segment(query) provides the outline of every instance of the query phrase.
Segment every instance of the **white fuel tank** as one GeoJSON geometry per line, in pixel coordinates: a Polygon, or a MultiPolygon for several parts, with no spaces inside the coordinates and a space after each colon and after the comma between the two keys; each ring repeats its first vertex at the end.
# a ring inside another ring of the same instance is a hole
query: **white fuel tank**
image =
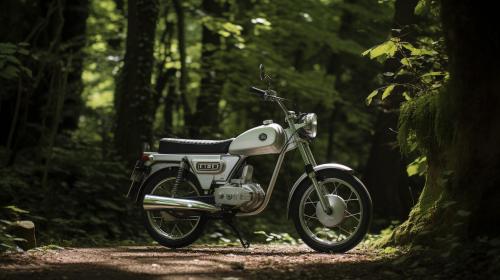
{"type": "Polygon", "coordinates": [[[229,154],[248,156],[266,154],[275,154],[280,152],[284,145],[286,140],[286,135],[284,129],[278,124],[272,123],[270,124],[262,125],[246,131],[236,137],[230,145],[229,150],[229,154]]]}

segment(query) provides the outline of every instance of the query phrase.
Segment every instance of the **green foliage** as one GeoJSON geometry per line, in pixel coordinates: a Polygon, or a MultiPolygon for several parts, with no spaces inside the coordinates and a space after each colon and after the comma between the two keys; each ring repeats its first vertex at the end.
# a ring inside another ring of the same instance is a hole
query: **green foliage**
{"type": "Polygon", "coordinates": [[[399,39],[397,38],[391,38],[391,39],[383,43],[373,47],[363,52],[362,55],[364,56],[368,55],[370,59],[374,59],[379,57],[381,56],[390,57],[394,57],[398,48],[397,44],[399,43],[399,39]]]}
{"type": "Polygon", "coordinates": [[[19,57],[29,56],[30,52],[27,48],[29,44],[25,43],[13,44],[11,43],[0,43],[0,78],[6,80],[14,80],[22,76],[25,76],[31,78],[32,76],[32,71],[23,64],[19,57]]]}
{"type": "Polygon", "coordinates": [[[415,175],[422,176],[425,174],[427,167],[426,157],[425,156],[421,156],[419,157],[418,157],[412,162],[407,166],[407,172],[408,176],[413,176],[415,175]]]}
{"type": "MultiPolygon", "coordinates": [[[[99,148],[95,148],[93,143],[74,142],[66,146],[62,145],[54,149],[48,184],[45,188],[40,184],[40,171],[44,168],[28,157],[23,157],[23,164],[0,170],[4,178],[0,183],[0,189],[8,201],[30,212],[26,217],[34,221],[37,227],[41,243],[59,243],[65,240],[71,240],[73,244],[101,244],[109,240],[142,238],[144,232],[133,223],[138,219],[138,211],[132,207],[125,197],[128,185],[128,170],[124,168],[120,162],[113,158],[104,156],[99,148]]],[[[18,208],[11,206],[9,210],[19,212],[18,208]]]]}
{"type": "Polygon", "coordinates": [[[265,243],[278,244],[286,244],[295,245],[302,242],[300,239],[296,239],[291,236],[287,233],[275,233],[269,232],[271,233],[267,233],[264,231],[257,231],[253,233],[259,236],[263,236],[265,239],[265,243]]]}
{"type": "Polygon", "coordinates": [[[13,250],[17,248],[15,241],[16,242],[21,242],[26,240],[17,237],[9,233],[9,228],[15,221],[19,219],[20,215],[25,214],[30,212],[19,208],[13,205],[9,205],[0,209],[0,252],[7,250],[13,250]]]}
{"type": "Polygon", "coordinates": [[[112,105],[115,86],[115,76],[118,72],[121,66],[121,61],[124,54],[125,28],[125,18],[121,11],[117,9],[115,1],[105,1],[91,0],[90,13],[87,22],[87,45],[85,50],[86,56],[82,78],[85,85],[83,95],[86,102],[91,108],[108,107],[112,105]]]}
{"type": "Polygon", "coordinates": [[[394,37],[381,44],[367,50],[361,55],[368,56],[372,59],[378,59],[382,62],[388,59],[396,59],[400,62],[400,67],[395,73],[387,72],[383,74],[388,81],[388,84],[373,91],[366,99],[366,103],[369,105],[375,97],[382,93],[380,98],[382,101],[392,94],[397,87],[399,92],[406,101],[423,95],[439,92],[450,76],[444,69],[444,64],[446,59],[442,55],[442,40],[434,41],[421,41],[419,47],[415,46],[396,37],[394,37]]]}
{"type": "Polygon", "coordinates": [[[427,169],[426,158],[431,152],[432,147],[444,144],[439,142],[450,137],[442,137],[448,135],[451,128],[441,126],[439,119],[443,117],[443,112],[438,112],[439,96],[449,78],[449,74],[446,70],[447,60],[444,50],[444,41],[440,32],[440,25],[435,21],[439,13],[437,5],[434,1],[420,0],[414,12],[427,22],[425,26],[412,26],[410,31],[398,31],[403,32],[413,32],[416,39],[414,44],[407,42],[396,36],[363,52],[362,55],[390,65],[399,64],[398,69],[393,72],[385,72],[380,77],[385,81],[384,85],[372,91],[366,98],[367,105],[374,103],[383,106],[387,100],[403,100],[400,107],[398,131],[398,140],[400,148],[406,155],[415,158],[407,167],[407,172],[409,176],[417,175],[421,176],[425,174],[427,169]]]}

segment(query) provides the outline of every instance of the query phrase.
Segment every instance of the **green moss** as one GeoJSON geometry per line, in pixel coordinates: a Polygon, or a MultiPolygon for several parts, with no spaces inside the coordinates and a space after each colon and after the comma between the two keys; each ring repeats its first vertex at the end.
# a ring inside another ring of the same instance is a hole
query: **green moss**
{"type": "Polygon", "coordinates": [[[403,153],[410,153],[416,145],[424,154],[428,154],[431,149],[437,142],[437,135],[435,129],[436,118],[437,112],[438,94],[426,94],[418,97],[407,102],[402,105],[399,120],[399,124],[398,141],[403,153]]]}

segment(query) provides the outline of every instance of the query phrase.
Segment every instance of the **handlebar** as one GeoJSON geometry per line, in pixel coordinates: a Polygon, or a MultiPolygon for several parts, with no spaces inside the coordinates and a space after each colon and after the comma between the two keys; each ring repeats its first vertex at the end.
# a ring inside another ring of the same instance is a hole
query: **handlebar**
{"type": "Polygon", "coordinates": [[[267,101],[273,101],[277,103],[284,112],[286,116],[287,114],[288,116],[288,112],[282,101],[285,101],[286,99],[276,96],[276,92],[272,90],[265,90],[257,88],[252,86],[250,89],[254,94],[258,95],[267,101]]]}
{"type": "Polygon", "coordinates": [[[253,93],[262,96],[260,97],[265,97],[267,95],[267,91],[265,90],[260,89],[252,86],[251,88],[250,86],[250,89],[253,93]]]}
{"type": "Polygon", "coordinates": [[[267,101],[283,101],[287,99],[276,96],[276,91],[272,90],[265,90],[257,88],[252,86],[250,89],[254,94],[258,95],[263,98],[267,101]]]}

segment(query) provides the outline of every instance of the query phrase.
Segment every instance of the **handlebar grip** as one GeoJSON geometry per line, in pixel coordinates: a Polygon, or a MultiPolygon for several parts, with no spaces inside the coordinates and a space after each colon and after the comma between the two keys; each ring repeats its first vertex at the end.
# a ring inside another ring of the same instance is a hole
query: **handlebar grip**
{"type": "Polygon", "coordinates": [[[250,87],[250,89],[252,92],[262,96],[263,98],[266,94],[267,96],[267,92],[264,90],[254,87],[250,87]]]}

